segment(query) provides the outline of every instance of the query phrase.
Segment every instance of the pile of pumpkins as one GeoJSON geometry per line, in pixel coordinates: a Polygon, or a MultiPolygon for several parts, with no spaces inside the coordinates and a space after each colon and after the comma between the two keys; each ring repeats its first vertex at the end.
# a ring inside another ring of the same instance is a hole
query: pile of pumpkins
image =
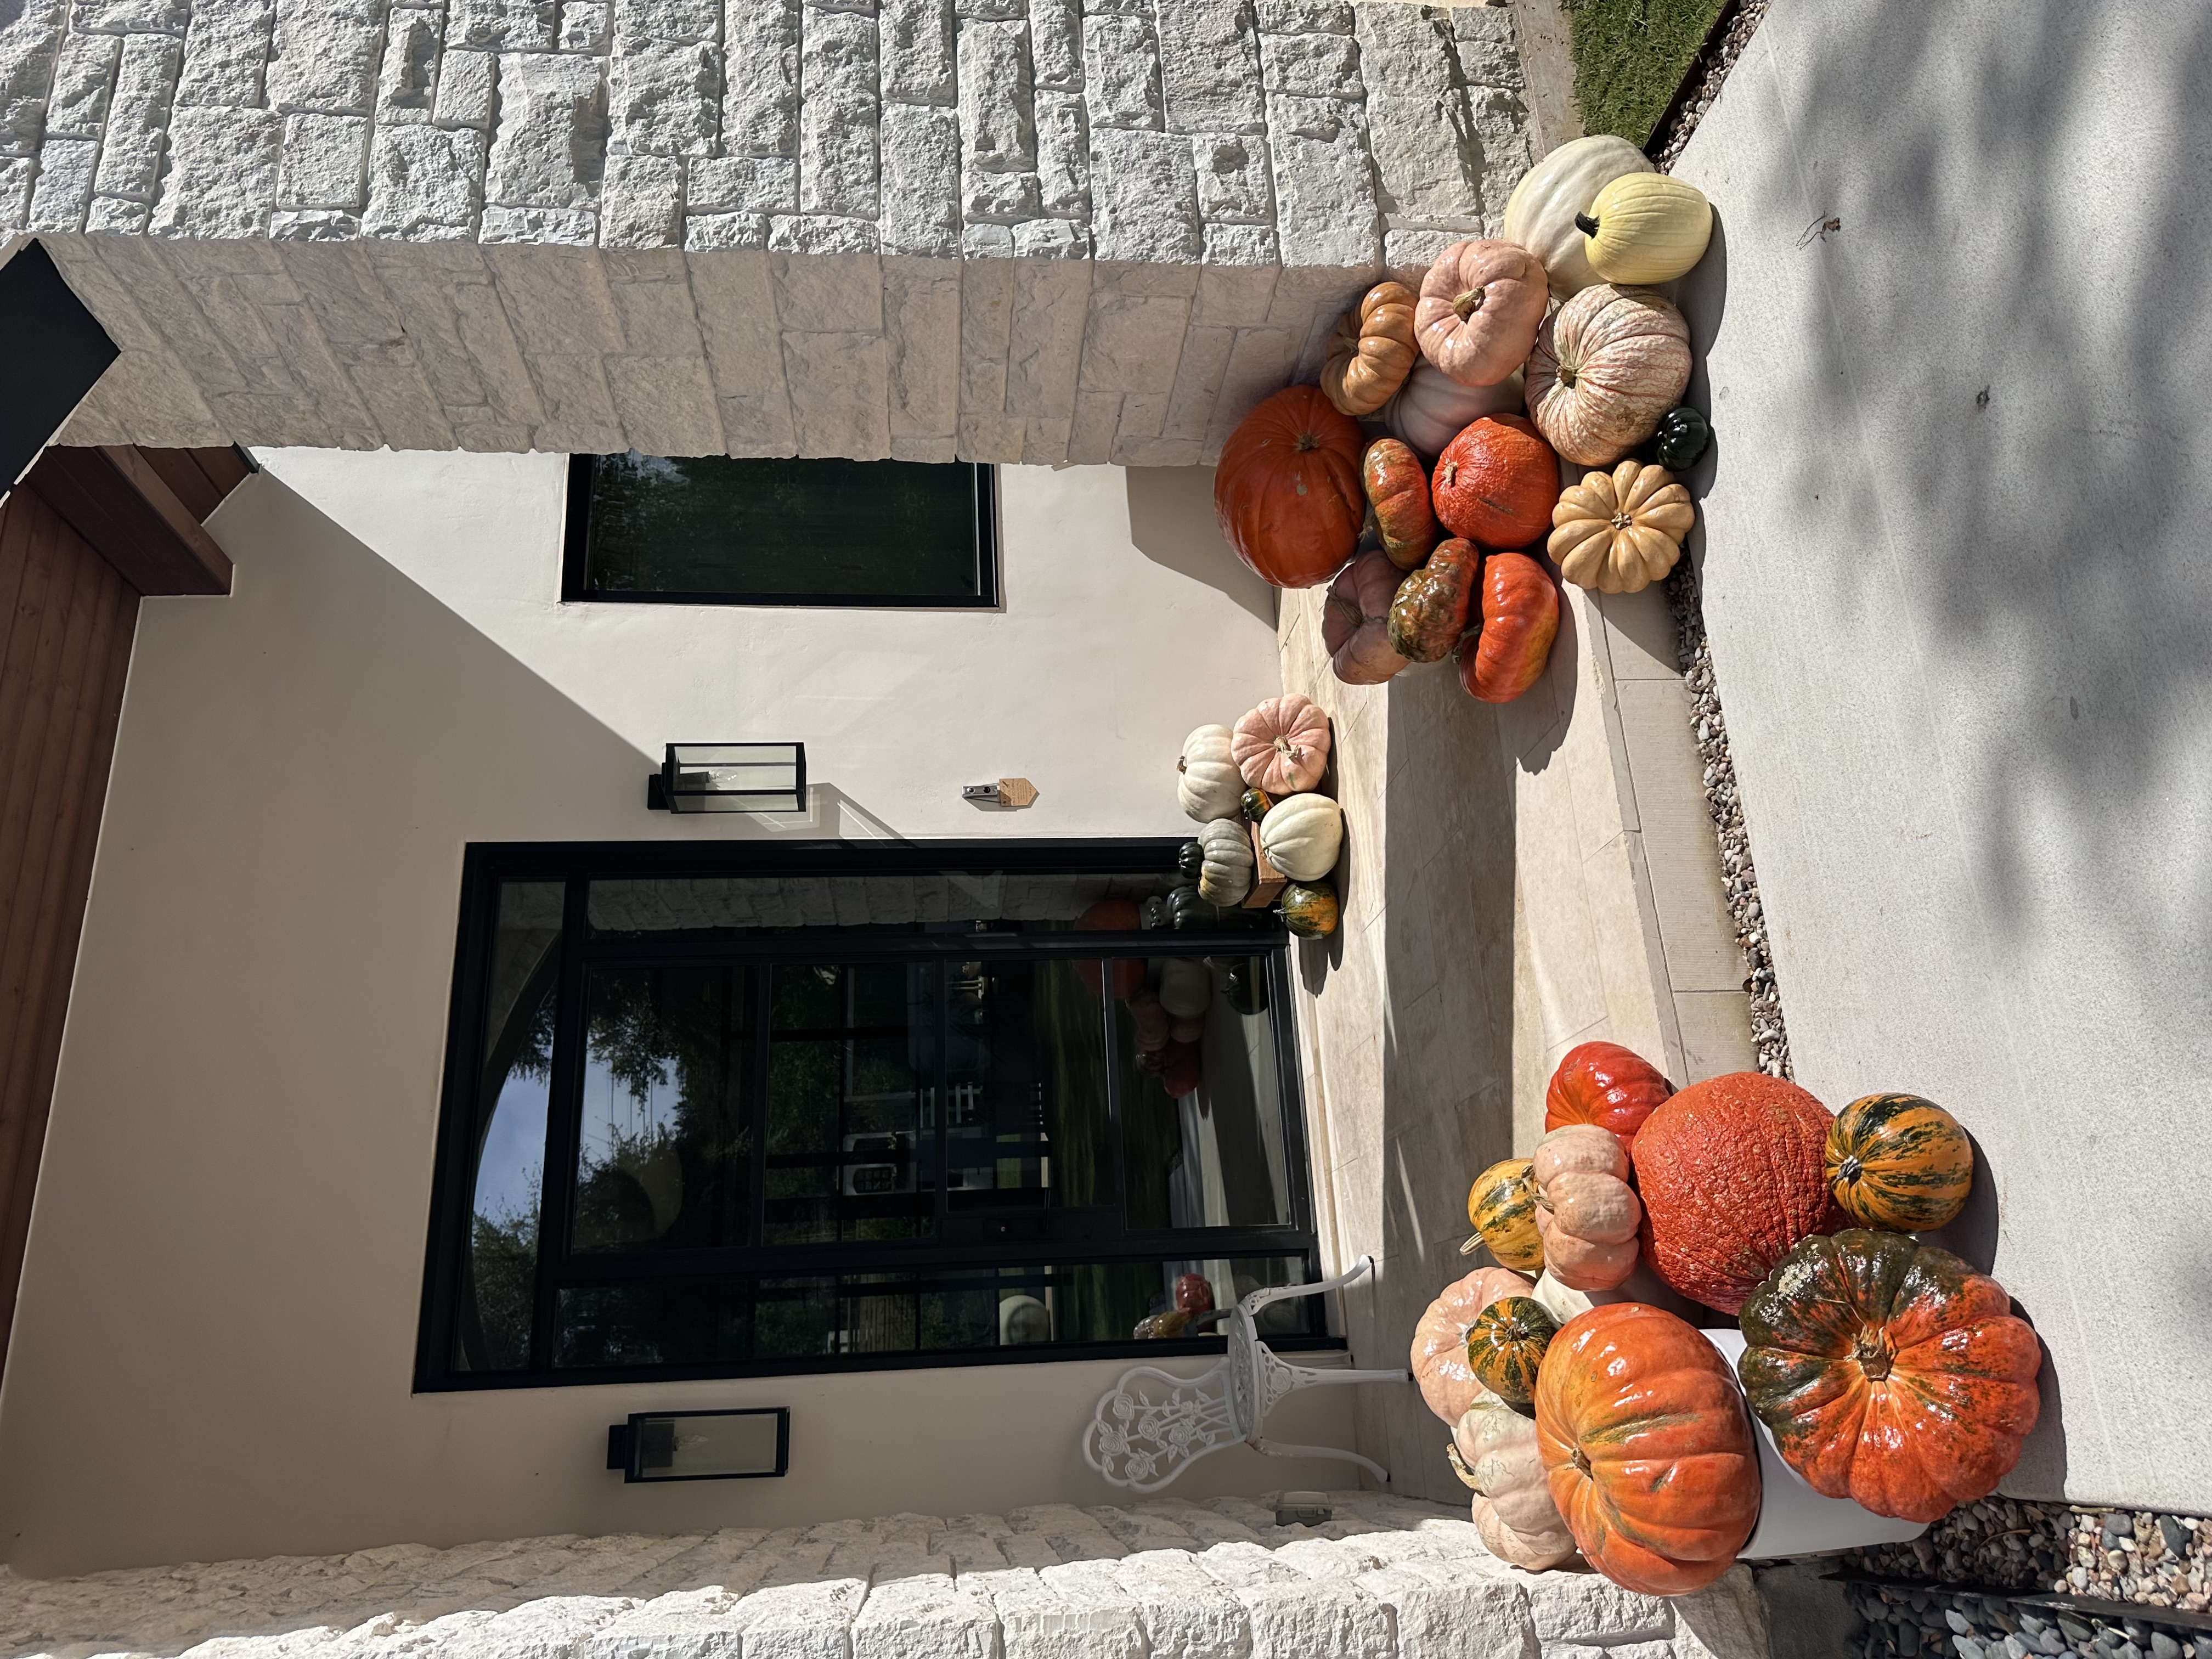
{"type": "Polygon", "coordinates": [[[1903,1093],[1868,1096],[1834,1115],[1796,1085],[1759,1073],[1727,1074],[1674,1091],[1662,1073],[1626,1048],[1595,1042],[1570,1051],[1549,1083],[1544,1138],[1534,1153],[1483,1170],[1468,1196],[1476,1240],[1497,1261],[1446,1289],[1419,1322],[1411,1361],[1426,1404],[1451,1427],[1449,1456],[1475,1496],[1472,1517],[1494,1554],[1534,1571],[1575,1555],[1622,1586],[1661,1596],[1694,1591],[1727,1571],[1757,1524],[1763,1495],[1750,1413],[1765,1424],[1782,1459],[1815,1491],[1883,1515],[1926,1522],[1990,1492],[2014,1464],[2039,1413],[2039,1341],[1995,1280],[1912,1234],[1946,1225],[1964,1206],[1972,1180],[1972,1144],[1957,1121],[1931,1101],[1903,1093]],[[1734,1366],[1692,1322],[1738,1321],[1745,1345],[1734,1366]]]}
{"type": "Polygon", "coordinates": [[[1182,811],[1200,825],[1197,839],[1182,849],[1182,869],[1196,882],[1195,898],[1223,917],[1241,911],[1255,914],[1270,905],[1293,934],[1319,939],[1336,931],[1341,912],[1329,875],[1339,860],[1345,830],[1339,802],[1322,791],[1332,738],[1327,714],[1302,695],[1265,700],[1231,726],[1201,725],[1185,739],[1177,763],[1177,795],[1182,811]]]}
{"type": "Polygon", "coordinates": [[[1657,286],[1683,276],[1703,257],[1711,229],[1711,206],[1695,187],[1658,173],[1632,144],[1602,134],[1562,145],[1523,177],[1508,204],[1501,238],[1452,244],[1413,290],[1395,281],[1376,284],[1340,322],[1317,386],[1291,386],[1265,400],[1230,436],[1216,471],[1215,506],[1224,535],[1248,566],[1279,588],[1329,585],[1322,629],[1336,676],[1350,684],[1381,684],[1409,665],[1455,658],[1464,690],[1487,702],[1511,702],[1541,676],[1559,623],[1553,568],[1567,582],[1610,593],[1638,591],[1673,569],[1695,514],[1675,474],[1702,453],[1711,434],[1702,414],[1679,403],[1692,368],[1687,324],[1657,286]],[[1562,461],[1592,470],[1561,488],[1562,461]]]}

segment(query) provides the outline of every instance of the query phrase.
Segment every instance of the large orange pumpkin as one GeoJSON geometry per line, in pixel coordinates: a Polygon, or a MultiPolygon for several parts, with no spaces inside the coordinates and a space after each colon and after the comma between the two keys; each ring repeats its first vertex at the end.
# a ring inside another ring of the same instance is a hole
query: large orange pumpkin
{"type": "Polygon", "coordinates": [[[1313,586],[1327,580],[1352,559],[1366,508],[1358,471],[1364,441],[1356,421],[1333,407],[1318,386],[1292,386],[1267,398],[1231,433],[1216,471],[1214,500],[1221,532],[1242,560],[1264,580],[1279,587],[1313,586]]]}
{"type": "Polygon", "coordinates": [[[1885,1515],[1930,1522],[1957,1504],[1986,1497],[2017,1463],[2023,1440],[2039,1418],[2039,1343],[1998,1283],[1950,1254],[1898,1233],[1854,1229],[1799,1242],[1743,1306],[1741,1324],[1747,1344],[1738,1366],[1749,1403],[1771,1431],[1781,1455],[1816,1490],[1885,1515]]]}
{"type": "Polygon", "coordinates": [[[1510,702],[1523,694],[1542,673],[1559,627],[1559,598],[1549,573],[1534,559],[1518,552],[1498,552],[1486,557],[1479,581],[1480,633],[1462,639],[1458,651],[1462,685],[1474,697],[1493,703],[1510,702]]]}
{"type": "Polygon", "coordinates": [[[1690,1298],[1733,1316],[1790,1248],[1812,1233],[1833,1231],[1846,1221],[1832,1202],[1823,1161],[1832,1115],[1808,1092],[1787,1081],[1757,1073],[1736,1073],[1690,1085],[1651,1111],[1634,1140],[1632,1158],[1645,1213],[1640,1237],[1644,1256],[1665,1284],[1690,1298]]]}
{"type": "Polygon", "coordinates": [[[1433,476],[1432,491],[1436,516],[1452,534],[1488,549],[1518,549],[1545,539],[1550,529],[1552,510],[1558,495],[1558,466],[1554,453],[1532,422],[1522,415],[1486,416],[1468,424],[1444,447],[1433,476]]]}
{"type": "Polygon", "coordinates": [[[1547,1091],[1545,1127],[1547,1133],[1577,1123],[1591,1123],[1613,1132],[1625,1148],[1631,1147],[1645,1119],[1674,1091],[1671,1084],[1662,1073],[1632,1051],[1613,1042],[1594,1042],[1578,1045],[1566,1054],[1553,1073],[1547,1091]]]}
{"type": "Polygon", "coordinates": [[[1725,1573],[1758,1522],[1761,1490],[1752,1427],[1729,1366],[1709,1341],[1688,1323],[1646,1304],[1620,1303],[1594,1307],[1562,1327],[1547,1352],[1535,1395],[1538,1444],[1554,1501],[1589,1563],[1612,1581],[1642,1593],[1671,1596],[1698,1589],[1725,1573]]]}

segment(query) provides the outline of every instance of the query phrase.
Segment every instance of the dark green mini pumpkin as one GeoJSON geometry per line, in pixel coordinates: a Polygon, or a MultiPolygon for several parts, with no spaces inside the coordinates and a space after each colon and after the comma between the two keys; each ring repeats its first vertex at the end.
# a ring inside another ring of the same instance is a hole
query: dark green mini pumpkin
{"type": "Polygon", "coordinates": [[[1265,791],[1255,787],[1245,790],[1241,799],[1241,805],[1244,817],[1249,822],[1255,823],[1261,822],[1274,804],[1273,799],[1265,791]]]}
{"type": "Polygon", "coordinates": [[[1285,885],[1277,904],[1286,927],[1293,933],[1304,938],[1322,938],[1335,933],[1340,922],[1340,903],[1333,885],[1325,881],[1305,884],[1293,882],[1285,885]]]}
{"type": "Polygon", "coordinates": [[[1179,886],[1170,890],[1167,897],[1167,926],[1176,931],[1246,931],[1270,925],[1270,915],[1267,909],[1217,906],[1204,899],[1194,886],[1179,886]]]}
{"type": "Polygon", "coordinates": [[[1528,1297],[1507,1297],[1489,1304],[1467,1331],[1466,1344],[1470,1368],[1481,1384],[1511,1405],[1526,1406],[1534,1400],[1540,1362],[1559,1328],[1556,1321],[1542,1304],[1528,1297]]]}
{"type": "Polygon", "coordinates": [[[1653,450],[1657,464],[1678,474],[1693,465],[1704,453],[1711,438],[1711,428],[1704,413],[1687,404],[1675,408],[1662,417],[1653,441],[1653,450]]]}
{"type": "Polygon", "coordinates": [[[1203,872],[1203,849],[1200,842],[1194,840],[1184,844],[1179,850],[1176,861],[1178,869],[1185,877],[1195,882],[1203,872]]]}
{"type": "Polygon", "coordinates": [[[1225,970],[1226,999],[1231,1008],[1240,1014],[1256,1015],[1268,1007],[1265,963],[1257,957],[1237,957],[1228,959],[1225,970]]]}

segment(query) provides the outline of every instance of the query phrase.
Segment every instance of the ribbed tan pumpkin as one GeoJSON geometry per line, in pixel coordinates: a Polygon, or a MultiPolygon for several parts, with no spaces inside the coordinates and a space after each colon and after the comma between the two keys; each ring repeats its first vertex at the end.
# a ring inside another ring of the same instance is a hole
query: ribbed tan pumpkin
{"type": "Polygon", "coordinates": [[[1534,1286],[1528,1278],[1503,1267],[1481,1267],[1447,1287],[1430,1304],[1417,1323],[1411,1347],[1410,1367],[1426,1405],[1444,1423],[1453,1424],[1486,1392],[1474,1376],[1467,1345],[1467,1334],[1488,1305],[1505,1297],[1528,1296],[1534,1286]]]}
{"type": "Polygon", "coordinates": [[[1573,1535],[1550,1495],[1547,1475],[1542,1466],[1534,1417],[1519,1413],[1494,1394],[1484,1389],[1454,1425],[1448,1450],[1459,1479],[1475,1492],[1470,1515],[1486,1548],[1500,1559],[1532,1572],[1559,1565],[1577,1553],[1573,1535]]]}
{"type": "Polygon", "coordinates": [[[1548,300],[1545,270],[1534,254],[1516,242],[1469,239],[1449,246],[1425,274],[1414,313],[1415,336],[1422,355],[1452,379],[1468,386],[1489,386],[1504,381],[1524,363],[1548,300]]]}
{"type": "Polygon", "coordinates": [[[1415,295],[1400,283],[1386,281],[1370,289],[1357,307],[1344,313],[1333,336],[1321,376],[1322,388],[1333,404],[1344,414],[1360,417],[1379,410],[1401,386],[1417,358],[1414,331],[1415,295]]]}
{"type": "Polygon", "coordinates": [[[1547,549],[1567,582],[1608,593],[1638,592],[1667,574],[1680,557],[1680,540],[1696,520],[1687,491],[1662,467],[1622,459],[1610,474],[1594,471],[1561,493],[1552,514],[1553,526],[1547,549]]]}
{"type": "Polygon", "coordinates": [[[1692,368],[1687,325],[1678,310],[1652,290],[1600,284],[1581,290],[1543,323],[1528,363],[1526,383],[1528,415],[1556,451],[1574,465],[1609,467],[1654,434],[1662,417],[1679,402],[1692,368]]]}
{"type": "Polygon", "coordinates": [[[1591,1124],[1576,1124],[1552,1131],[1541,1140],[1531,1161],[1531,1176],[1538,1189],[1537,1224],[1544,1247],[1547,1273],[1568,1288],[1584,1292],[1613,1289],[1628,1277],[1638,1258],[1638,1231],[1643,1216],[1640,1201],[1628,1183],[1632,1168],[1629,1152],[1609,1130],[1591,1124]]]}

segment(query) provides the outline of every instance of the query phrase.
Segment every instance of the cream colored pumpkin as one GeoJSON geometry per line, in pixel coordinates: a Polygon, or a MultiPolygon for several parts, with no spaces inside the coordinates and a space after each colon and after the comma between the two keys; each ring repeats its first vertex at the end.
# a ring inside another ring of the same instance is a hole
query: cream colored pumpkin
{"type": "Polygon", "coordinates": [[[1652,290],[1599,284],[1582,290],[1544,321],[1527,367],[1526,381],[1528,416],[1557,453],[1576,465],[1609,467],[1653,434],[1662,417],[1679,403],[1692,368],[1687,326],[1679,311],[1652,290]]]}
{"type": "Polygon", "coordinates": [[[1524,376],[1517,370],[1493,386],[1464,386],[1425,359],[1417,363],[1399,392],[1385,404],[1380,418],[1387,430],[1432,462],[1458,434],[1474,421],[1490,415],[1522,412],[1524,406],[1524,376]]]}
{"type": "Polygon", "coordinates": [[[1481,1267],[1447,1287],[1426,1309],[1416,1326],[1410,1354],[1410,1367],[1426,1405],[1445,1424],[1454,1424],[1486,1391],[1473,1375],[1467,1348],[1466,1334],[1490,1304],[1507,1297],[1528,1295],[1533,1287],[1526,1277],[1503,1267],[1481,1267]]]}
{"type": "Polygon", "coordinates": [[[1538,1449],[1535,1420],[1517,1412],[1486,1389],[1454,1425],[1449,1450],[1457,1477],[1477,1492],[1470,1513],[1486,1547],[1502,1559],[1530,1571],[1542,1571],[1561,1564],[1577,1553],[1572,1534],[1551,1497],[1538,1449]]]}
{"type": "Polygon", "coordinates": [[[1197,837],[1202,854],[1201,872],[1197,884],[1200,896],[1213,904],[1226,906],[1238,905],[1251,890],[1255,870],[1255,858],[1247,824],[1242,819],[1212,819],[1201,826],[1197,837]]]}
{"type": "Polygon", "coordinates": [[[1193,957],[1168,957],[1160,959],[1158,995],[1160,1006],[1174,1021],[1197,1019],[1205,1014],[1212,1000],[1213,988],[1211,975],[1203,959],[1193,957]]]}
{"type": "Polygon", "coordinates": [[[1601,279],[1588,263],[1584,234],[1576,222],[1605,186],[1621,176],[1654,175],[1653,165],[1635,145],[1615,135],[1598,134],[1570,142],[1552,151],[1524,174],[1508,198],[1501,234],[1530,250],[1544,265],[1553,297],[1562,301],[1601,279]]]}
{"type": "Polygon", "coordinates": [[[1635,1267],[1638,1255],[1638,1231],[1643,1215],[1641,1202],[1629,1183],[1629,1154],[1611,1131],[1593,1124],[1574,1124],[1553,1131],[1540,1142],[1532,1160],[1531,1175],[1537,1186],[1536,1225],[1545,1248],[1546,1269],[1559,1284],[1585,1292],[1617,1287],[1635,1267]]]}
{"type": "Polygon", "coordinates": [[[1337,862],[1343,840],[1343,815],[1335,800],[1316,793],[1297,793],[1279,799],[1260,823],[1261,847],[1268,861],[1290,879],[1302,883],[1317,881],[1327,876],[1337,862]]]}
{"type": "Polygon", "coordinates": [[[1584,234],[1584,251],[1591,268],[1601,280],[1616,284],[1656,284],[1680,278],[1699,262],[1709,243],[1713,216],[1709,200],[1695,186],[1671,176],[1653,173],[1626,174],[1606,184],[1576,222],[1584,234]]]}
{"type": "Polygon", "coordinates": [[[1552,514],[1553,527],[1546,548],[1567,582],[1606,592],[1635,592],[1666,575],[1680,559],[1681,540],[1696,520],[1687,491],[1662,467],[1642,464],[1632,457],[1620,461],[1610,474],[1594,471],[1563,491],[1552,514]]]}
{"type": "Polygon", "coordinates": [[[1185,740],[1178,763],[1178,799],[1188,817],[1202,823],[1237,816],[1241,809],[1241,797],[1244,787],[1240,772],[1232,757],[1232,737],[1228,726],[1210,724],[1194,729],[1185,740]]]}

